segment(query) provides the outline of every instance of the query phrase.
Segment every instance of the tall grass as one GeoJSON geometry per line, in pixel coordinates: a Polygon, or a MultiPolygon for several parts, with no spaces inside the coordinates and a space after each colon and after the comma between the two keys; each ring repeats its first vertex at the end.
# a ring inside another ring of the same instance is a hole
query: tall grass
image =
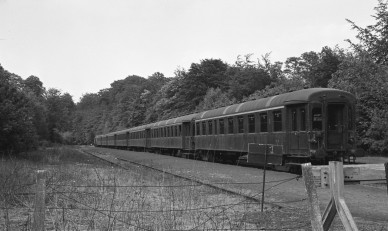
{"type": "Polygon", "coordinates": [[[197,230],[239,230],[258,229],[272,223],[262,220],[250,219],[259,212],[261,206],[257,204],[247,204],[244,199],[223,193],[205,186],[197,186],[192,183],[163,174],[157,174],[141,167],[132,167],[128,170],[119,169],[94,159],[70,147],[58,147],[29,153],[24,155],[24,159],[9,159],[1,161],[0,180],[1,208],[12,208],[7,210],[2,209],[0,224],[0,229],[4,230],[8,226],[11,230],[30,229],[33,209],[33,196],[34,188],[29,185],[34,182],[35,170],[40,169],[47,170],[46,195],[46,227],[55,230],[197,230]],[[12,218],[7,220],[5,214],[12,218]],[[178,187],[165,187],[174,185],[178,187]]]}

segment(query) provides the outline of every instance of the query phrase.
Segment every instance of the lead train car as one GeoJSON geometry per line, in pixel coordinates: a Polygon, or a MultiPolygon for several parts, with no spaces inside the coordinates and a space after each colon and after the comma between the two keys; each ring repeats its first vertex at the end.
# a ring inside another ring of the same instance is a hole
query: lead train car
{"type": "Polygon", "coordinates": [[[355,154],[355,98],[352,94],[340,90],[325,88],[311,88],[242,103],[172,119],[104,135],[96,136],[95,141],[96,146],[117,147],[165,152],[179,155],[183,153],[190,154],[196,158],[211,161],[229,161],[233,162],[248,154],[248,162],[251,156],[259,154],[251,151],[253,146],[263,144],[274,145],[276,151],[269,153],[271,162],[280,165],[309,162],[318,163],[325,163],[331,160],[339,160],[355,154]],[[139,139],[136,144],[130,141],[133,139],[139,139]]]}

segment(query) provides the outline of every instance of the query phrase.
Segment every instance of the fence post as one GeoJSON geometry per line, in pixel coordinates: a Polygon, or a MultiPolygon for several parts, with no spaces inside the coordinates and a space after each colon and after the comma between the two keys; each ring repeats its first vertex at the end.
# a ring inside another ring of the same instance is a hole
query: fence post
{"type": "Polygon", "coordinates": [[[262,189],[262,193],[261,208],[261,212],[263,212],[264,204],[265,192],[265,188],[266,174],[267,158],[267,154],[268,150],[267,150],[269,146],[267,145],[265,145],[265,159],[264,163],[263,178],[262,183],[263,181],[262,189]]]}
{"type": "Polygon", "coordinates": [[[311,219],[312,230],[315,231],[323,231],[323,227],[320,209],[319,206],[319,202],[314,180],[311,163],[304,163],[306,164],[302,164],[302,173],[307,193],[309,202],[311,219]]]}
{"type": "Polygon", "coordinates": [[[36,231],[41,231],[45,230],[45,186],[46,182],[45,175],[45,171],[43,170],[38,170],[37,173],[36,187],[35,200],[34,218],[33,225],[33,230],[36,231]]]}
{"type": "Polygon", "coordinates": [[[345,202],[344,195],[344,182],[343,163],[336,161],[330,161],[329,164],[329,174],[331,197],[332,197],[324,213],[323,222],[324,230],[328,230],[336,214],[338,214],[341,221],[344,226],[345,230],[350,231],[357,231],[358,229],[348,208],[345,202]]]}

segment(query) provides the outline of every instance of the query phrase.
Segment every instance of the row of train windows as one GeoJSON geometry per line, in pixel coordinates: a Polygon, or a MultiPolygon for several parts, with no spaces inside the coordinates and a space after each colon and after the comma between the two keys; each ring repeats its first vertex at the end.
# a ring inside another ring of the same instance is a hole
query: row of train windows
{"type": "Polygon", "coordinates": [[[181,136],[182,131],[182,127],[181,125],[178,125],[174,126],[167,127],[152,129],[151,132],[151,138],[166,137],[177,137],[181,136]]]}
{"type": "MultiPolygon", "coordinates": [[[[212,120],[197,122],[195,127],[196,135],[228,134],[243,133],[247,130],[247,133],[268,132],[269,126],[269,121],[268,112],[263,113],[259,113],[257,119],[255,114],[249,114],[245,116],[229,117],[212,120]],[[236,122],[237,126],[234,126],[236,122]]],[[[306,131],[306,112],[304,108],[291,110],[291,131],[306,131]]],[[[173,126],[153,129],[151,129],[150,134],[151,138],[166,137],[178,137],[182,135],[182,126],[180,125],[173,126]]],[[[283,131],[282,111],[281,110],[271,111],[273,120],[272,127],[272,132],[283,131]]],[[[320,108],[313,110],[312,114],[313,126],[316,129],[322,129],[322,112],[320,108]]],[[[117,139],[125,139],[128,135],[130,139],[140,139],[145,138],[145,131],[134,132],[134,133],[118,135],[117,139]]]]}
{"type": "MultiPolygon", "coordinates": [[[[211,120],[199,122],[196,123],[196,135],[226,134],[245,133],[268,132],[269,124],[269,118],[267,113],[259,113],[258,120],[254,114],[249,114],[246,116],[242,116],[222,118],[215,120],[211,120]],[[256,128],[257,120],[261,123],[259,124],[259,128],[256,128]],[[237,126],[234,124],[237,123],[237,126]]],[[[282,114],[283,113],[279,110],[272,112],[273,120],[273,125],[272,130],[275,132],[284,130],[283,129],[282,114]]]]}
{"type": "Polygon", "coordinates": [[[129,136],[129,139],[141,139],[145,138],[145,133],[144,131],[141,131],[137,132],[130,133],[126,136],[129,136]]]}

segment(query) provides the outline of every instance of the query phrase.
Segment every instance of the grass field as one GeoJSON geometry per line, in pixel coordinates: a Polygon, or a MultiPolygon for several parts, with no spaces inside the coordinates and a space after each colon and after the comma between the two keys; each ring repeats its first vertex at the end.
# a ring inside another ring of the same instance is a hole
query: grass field
{"type": "MultiPolygon", "coordinates": [[[[45,223],[48,230],[206,230],[244,230],[257,229],[270,225],[263,216],[258,221],[257,214],[261,205],[245,201],[241,198],[225,194],[204,186],[199,186],[189,182],[171,178],[167,175],[153,173],[140,167],[132,167],[129,171],[114,167],[106,163],[90,157],[70,147],[58,147],[25,154],[15,159],[3,158],[0,164],[0,186],[1,208],[0,230],[31,230],[34,205],[34,185],[36,170],[41,169],[46,170],[46,219],[45,223]]],[[[269,210],[268,216],[272,215],[269,210]]]]}

